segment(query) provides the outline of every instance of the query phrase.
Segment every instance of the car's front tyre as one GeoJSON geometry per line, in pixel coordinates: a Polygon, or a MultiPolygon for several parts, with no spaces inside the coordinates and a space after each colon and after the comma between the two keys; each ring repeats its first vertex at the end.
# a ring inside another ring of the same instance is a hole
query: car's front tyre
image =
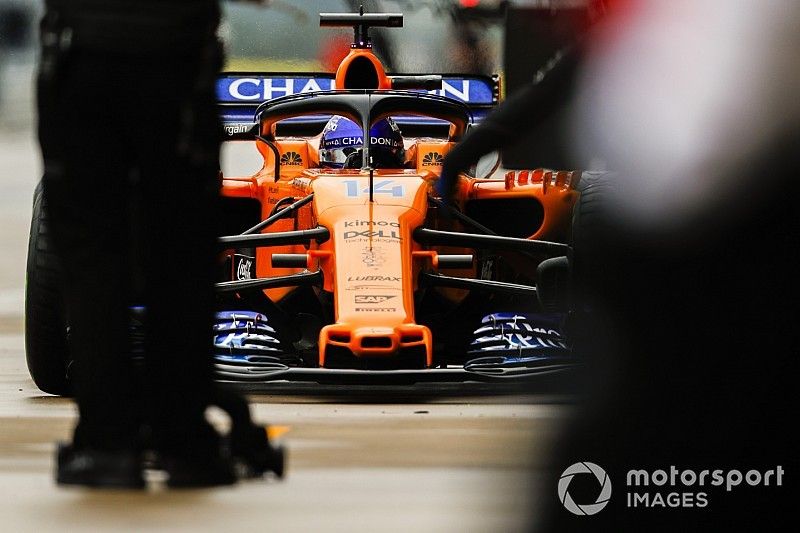
{"type": "Polygon", "coordinates": [[[41,181],[34,190],[33,210],[27,258],[25,304],[25,339],[27,367],[34,382],[43,392],[58,395],[70,395],[70,380],[67,372],[70,359],[67,340],[67,325],[65,309],[61,289],[61,267],[53,250],[49,232],[41,181]]]}

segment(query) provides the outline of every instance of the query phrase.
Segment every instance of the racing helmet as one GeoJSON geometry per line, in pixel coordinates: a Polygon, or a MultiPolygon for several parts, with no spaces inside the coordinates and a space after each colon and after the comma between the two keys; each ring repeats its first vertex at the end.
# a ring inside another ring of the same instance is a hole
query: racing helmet
{"type": "MultiPolygon", "coordinates": [[[[363,145],[363,139],[362,128],[351,120],[339,115],[334,115],[329,120],[322,133],[319,145],[319,157],[321,166],[331,168],[360,168],[363,145]]],[[[370,129],[370,154],[372,158],[374,168],[403,168],[405,159],[405,153],[402,135],[396,123],[390,118],[385,118],[375,123],[370,129]]]]}

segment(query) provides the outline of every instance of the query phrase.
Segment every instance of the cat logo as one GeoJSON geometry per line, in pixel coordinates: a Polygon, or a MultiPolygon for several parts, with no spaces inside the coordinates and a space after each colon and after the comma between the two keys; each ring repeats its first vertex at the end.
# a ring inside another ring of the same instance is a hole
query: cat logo
{"type": "Polygon", "coordinates": [[[423,158],[422,166],[441,166],[443,162],[443,157],[440,153],[436,152],[428,152],[423,158]]]}
{"type": "Polygon", "coordinates": [[[299,166],[303,164],[302,157],[297,153],[293,151],[285,153],[281,156],[280,161],[280,166],[299,166]]]}

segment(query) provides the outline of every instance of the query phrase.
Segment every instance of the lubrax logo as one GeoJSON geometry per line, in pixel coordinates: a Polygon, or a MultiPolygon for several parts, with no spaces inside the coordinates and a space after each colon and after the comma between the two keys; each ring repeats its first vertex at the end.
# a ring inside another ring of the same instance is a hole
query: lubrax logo
{"type": "Polygon", "coordinates": [[[351,282],[359,281],[371,281],[394,282],[400,282],[402,278],[391,276],[377,276],[349,276],[347,280],[351,282]]]}
{"type": "Polygon", "coordinates": [[[303,164],[303,160],[301,156],[297,152],[291,151],[282,155],[280,159],[280,166],[298,166],[303,164]]]}
{"type": "Polygon", "coordinates": [[[356,295],[354,299],[355,303],[360,304],[377,304],[382,303],[386,301],[395,297],[391,295],[356,295]]]}
{"type": "Polygon", "coordinates": [[[439,166],[443,164],[443,156],[437,152],[429,152],[423,157],[422,166],[439,166]]]}
{"type": "Polygon", "coordinates": [[[361,231],[346,231],[344,234],[344,239],[363,238],[375,238],[379,239],[402,240],[395,230],[363,230],[361,231]]]}

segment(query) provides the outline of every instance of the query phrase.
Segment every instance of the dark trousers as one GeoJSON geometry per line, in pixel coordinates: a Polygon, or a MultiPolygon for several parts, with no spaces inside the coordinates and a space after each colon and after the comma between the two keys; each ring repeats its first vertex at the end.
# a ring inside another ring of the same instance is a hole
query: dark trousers
{"type": "Polygon", "coordinates": [[[64,290],[73,367],[74,390],[80,417],[75,433],[75,445],[111,449],[132,446],[144,424],[150,426],[160,447],[187,446],[209,431],[202,417],[212,395],[211,323],[214,304],[215,224],[219,187],[218,179],[220,130],[214,104],[213,83],[222,58],[216,42],[206,47],[186,54],[167,49],[155,57],[122,56],[98,50],[44,50],[38,83],[39,134],[45,169],[43,181],[55,248],[64,266],[64,290]],[[145,378],[139,382],[131,360],[129,334],[129,306],[146,306],[145,378]]]}

